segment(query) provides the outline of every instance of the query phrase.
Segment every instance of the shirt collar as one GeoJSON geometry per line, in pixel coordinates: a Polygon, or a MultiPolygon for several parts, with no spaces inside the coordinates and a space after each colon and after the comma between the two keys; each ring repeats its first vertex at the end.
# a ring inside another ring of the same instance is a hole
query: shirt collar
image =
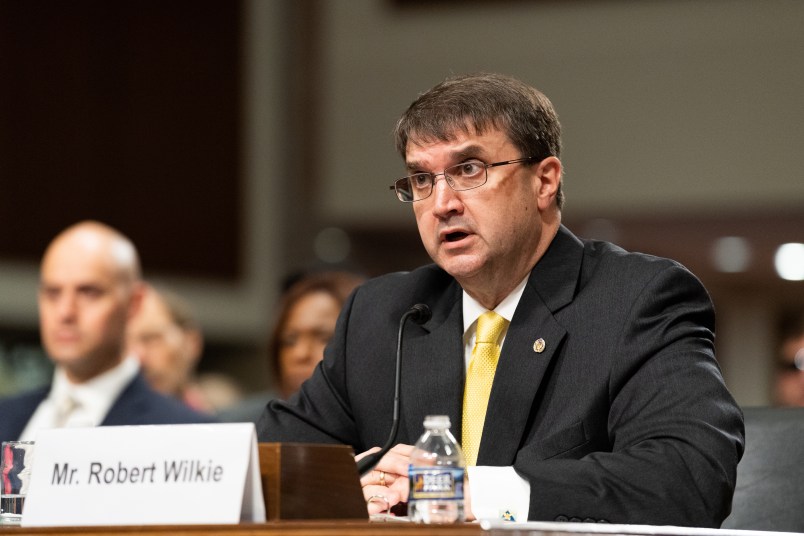
{"type": "Polygon", "coordinates": [[[65,372],[62,367],[57,367],[54,374],[53,385],[49,397],[55,401],[71,395],[91,415],[96,425],[101,423],[114,403],[123,391],[139,372],[140,365],[136,358],[127,357],[119,364],[113,368],[83,383],[75,384],[69,381],[65,372]]]}
{"type": "MultiPolygon", "coordinates": [[[[530,273],[525,277],[510,294],[506,296],[494,310],[498,314],[504,318],[510,323],[528,280],[530,273]]],[[[479,317],[482,314],[488,310],[463,290],[463,321],[464,333],[466,333],[479,317]]]]}

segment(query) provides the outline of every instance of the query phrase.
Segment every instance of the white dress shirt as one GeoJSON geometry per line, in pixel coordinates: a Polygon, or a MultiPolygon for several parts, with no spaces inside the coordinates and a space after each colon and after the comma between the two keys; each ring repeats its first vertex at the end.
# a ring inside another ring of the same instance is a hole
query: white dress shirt
{"type": "MultiPolygon", "coordinates": [[[[500,467],[479,466],[467,468],[470,483],[472,512],[477,519],[499,519],[509,516],[518,521],[526,521],[529,511],[530,483],[516,473],[512,466],[500,467]],[[489,494],[488,490],[497,490],[489,494]],[[499,490],[506,490],[502,494],[499,490]]],[[[465,365],[468,368],[476,337],[477,319],[488,310],[464,291],[463,296],[463,306],[465,365]]],[[[507,320],[509,325],[523,293],[528,276],[493,310],[507,320]]],[[[500,346],[502,349],[507,333],[507,325],[500,337],[500,346]]]]}
{"type": "Polygon", "coordinates": [[[137,374],[139,370],[139,362],[134,358],[128,357],[115,367],[88,381],[80,384],[74,384],[68,379],[65,371],[61,367],[56,368],[50,393],[39,405],[21,434],[20,440],[35,440],[37,431],[45,428],[68,427],[92,427],[100,425],[116,400],[137,374]],[[67,416],[63,415],[64,410],[71,406],[72,410],[67,416]]]}

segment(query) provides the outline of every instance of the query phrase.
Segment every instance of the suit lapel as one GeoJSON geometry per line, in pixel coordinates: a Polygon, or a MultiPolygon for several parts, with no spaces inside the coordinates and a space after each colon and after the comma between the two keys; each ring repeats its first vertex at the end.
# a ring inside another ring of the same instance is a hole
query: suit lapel
{"type": "Polygon", "coordinates": [[[583,244],[562,226],[550,247],[532,271],[507,333],[493,383],[478,458],[478,465],[511,466],[528,426],[535,398],[550,363],[556,356],[566,334],[566,329],[555,320],[554,313],[572,301],[578,281],[583,255],[583,244]]]}
{"type": "Polygon", "coordinates": [[[146,408],[143,404],[143,397],[146,392],[146,386],[144,378],[138,373],[120,394],[111,407],[109,411],[103,420],[101,426],[144,424],[148,422],[148,417],[145,413],[146,408]]]}
{"type": "Polygon", "coordinates": [[[410,323],[406,328],[402,351],[401,408],[403,419],[399,441],[413,443],[422,434],[425,415],[449,415],[453,431],[460,437],[460,423],[463,392],[463,382],[455,379],[464,377],[463,330],[460,287],[456,284],[454,292],[449,292],[437,303],[428,303],[433,313],[432,318],[421,327],[410,323]]]}
{"type": "Polygon", "coordinates": [[[533,408],[534,399],[550,362],[563,341],[566,331],[554,319],[550,311],[531,288],[526,290],[521,299],[508,331],[496,371],[488,406],[480,448],[478,454],[478,465],[512,465],[533,408]],[[544,347],[541,352],[536,352],[538,339],[544,340],[544,347]]]}
{"type": "Polygon", "coordinates": [[[20,397],[16,403],[12,404],[11,403],[5,404],[9,411],[1,412],[0,417],[0,439],[7,441],[18,440],[25,429],[28,422],[36,411],[40,403],[46,398],[49,393],[51,386],[45,386],[37,389],[20,397]]]}

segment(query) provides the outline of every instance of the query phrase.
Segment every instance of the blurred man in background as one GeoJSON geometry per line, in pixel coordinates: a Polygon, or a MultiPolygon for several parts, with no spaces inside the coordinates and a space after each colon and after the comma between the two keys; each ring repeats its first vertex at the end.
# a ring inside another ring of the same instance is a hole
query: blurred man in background
{"type": "Polygon", "coordinates": [[[161,393],[180,399],[189,406],[199,411],[210,412],[210,407],[194,381],[195,370],[203,352],[203,338],[201,330],[188,304],[175,293],[148,285],[145,289],[141,307],[128,324],[127,335],[127,352],[139,358],[143,374],[152,387],[161,393]]]}
{"type": "Polygon", "coordinates": [[[207,422],[209,418],[151,389],[141,374],[138,361],[126,357],[124,350],[126,324],[141,305],[144,289],[141,279],[138,255],[131,241],[115,229],[98,222],[86,221],[71,226],[56,237],[48,247],[42,260],[38,303],[42,344],[55,367],[52,385],[31,391],[0,401],[0,440],[34,440],[37,431],[44,428],[144,424],[165,424],[207,422]]]}

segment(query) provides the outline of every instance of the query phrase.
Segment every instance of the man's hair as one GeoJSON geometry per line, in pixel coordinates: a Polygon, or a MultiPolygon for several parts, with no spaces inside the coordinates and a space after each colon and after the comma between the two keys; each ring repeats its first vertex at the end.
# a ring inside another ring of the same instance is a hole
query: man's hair
{"type": "MultiPolygon", "coordinates": [[[[409,141],[418,142],[452,141],[457,133],[481,134],[490,129],[501,129],[521,152],[521,157],[535,157],[540,161],[550,156],[560,157],[561,145],[561,129],[556,112],[548,98],[538,90],[513,77],[498,74],[480,73],[449,78],[421,95],[411,104],[398,121],[394,130],[395,141],[397,150],[404,160],[409,141]]],[[[560,184],[555,198],[558,208],[562,208],[564,197],[560,184]]]]}
{"type": "Polygon", "coordinates": [[[175,292],[166,288],[151,285],[151,290],[157,298],[162,301],[169,316],[172,322],[184,331],[201,331],[201,327],[194,313],[193,309],[187,301],[175,292]]]}

